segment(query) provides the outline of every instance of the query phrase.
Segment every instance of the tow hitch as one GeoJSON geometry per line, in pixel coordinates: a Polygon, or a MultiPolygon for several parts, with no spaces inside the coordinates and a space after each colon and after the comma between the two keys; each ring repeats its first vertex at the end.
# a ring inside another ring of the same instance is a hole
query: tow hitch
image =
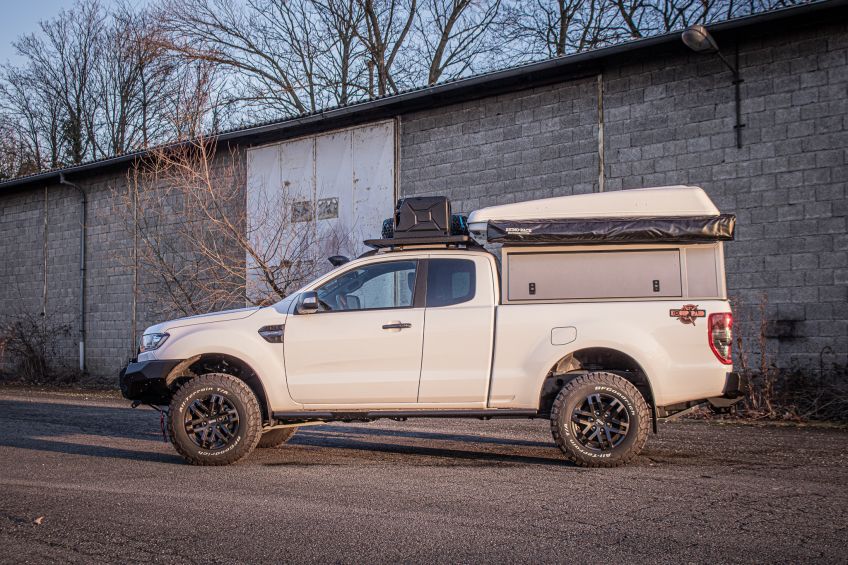
{"type": "MultiPolygon", "coordinates": [[[[167,431],[167,427],[165,423],[165,419],[168,413],[168,409],[162,409],[155,405],[151,404],[145,404],[158,412],[159,412],[160,428],[164,443],[170,443],[167,431]]],[[[131,408],[135,409],[143,403],[136,400],[131,403],[131,408]]]]}

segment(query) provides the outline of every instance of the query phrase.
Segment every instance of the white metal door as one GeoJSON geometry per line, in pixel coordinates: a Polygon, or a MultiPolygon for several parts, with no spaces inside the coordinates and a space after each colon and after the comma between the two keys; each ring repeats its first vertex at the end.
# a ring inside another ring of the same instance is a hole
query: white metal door
{"type": "MultiPolygon", "coordinates": [[[[392,215],[396,198],[395,181],[395,130],[393,121],[385,121],[314,136],[310,136],[250,149],[247,155],[247,190],[248,234],[256,247],[268,251],[262,255],[268,264],[294,260],[291,254],[303,258],[302,250],[295,244],[301,239],[309,241],[312,257],[323,268],[330,268],[326,257],[337,254],[356,256],[366,251],[361,240],[380,237],[382,221],[392,215]],[[275,246],[266,245],[271,240],[275,246]]],[[[248,255],[247,263],[249,279],[254,261],[248,255]]]]}

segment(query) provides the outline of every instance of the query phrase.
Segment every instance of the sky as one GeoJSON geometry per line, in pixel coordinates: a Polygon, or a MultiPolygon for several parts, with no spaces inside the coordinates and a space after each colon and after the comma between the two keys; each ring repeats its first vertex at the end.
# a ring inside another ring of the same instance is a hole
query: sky
{"type": "MultiPolygon", "coordinates": [[[[74,0],[0,0],[0,63],[11,62],[17,64],[20,60],[15,53],[12,43],[18,36],[37,31],[39,21],[55,17],[61,9],[70,9],[74,4],[74,0]]],[[[104,6],[108,6],[116,2],[113,0],[102,0],[104,6]]],[[[144,4],[150,0],[135,0],[135,4],[144,4]]]]}

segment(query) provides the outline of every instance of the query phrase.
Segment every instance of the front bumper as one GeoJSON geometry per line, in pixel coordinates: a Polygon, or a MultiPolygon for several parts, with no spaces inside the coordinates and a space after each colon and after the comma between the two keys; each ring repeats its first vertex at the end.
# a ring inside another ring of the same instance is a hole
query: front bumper
{"type": "Polygon", "coordinates": [[[124,397],[131,400],[149,404],[168,404],[170,397],[170,393],[166,380],[171,372],[182,360],[150,360],[152,361],[132,362],[119,373],[119,386],[124,397]]]}
{"type": "Polygon", "coordinates": [[[723,394],[723,398],[737,400],[741,399],[745,394],[748,388],[748,381],[746,376],[736,372],[730,372],[726,374],[725,385],[722,392],[723,394]]]}

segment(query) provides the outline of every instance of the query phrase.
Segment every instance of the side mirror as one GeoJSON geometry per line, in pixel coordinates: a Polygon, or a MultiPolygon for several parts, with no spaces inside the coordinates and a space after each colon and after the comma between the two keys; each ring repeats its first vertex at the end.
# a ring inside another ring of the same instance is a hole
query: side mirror
{"type": "Polygon", "coordinates": [[[296,308],[296,314],[311,314],[317,312],[319,309],[319,301],[317,292],[313,291],[306,291],[302,293],[296,308]]]}
{"type": "Polygon", "coordinates": [[[328,258],[328,259],[332,266],[337,267],[347,263],[351,260],[348,257],[340,255],[335,255],[328,258]]]}

